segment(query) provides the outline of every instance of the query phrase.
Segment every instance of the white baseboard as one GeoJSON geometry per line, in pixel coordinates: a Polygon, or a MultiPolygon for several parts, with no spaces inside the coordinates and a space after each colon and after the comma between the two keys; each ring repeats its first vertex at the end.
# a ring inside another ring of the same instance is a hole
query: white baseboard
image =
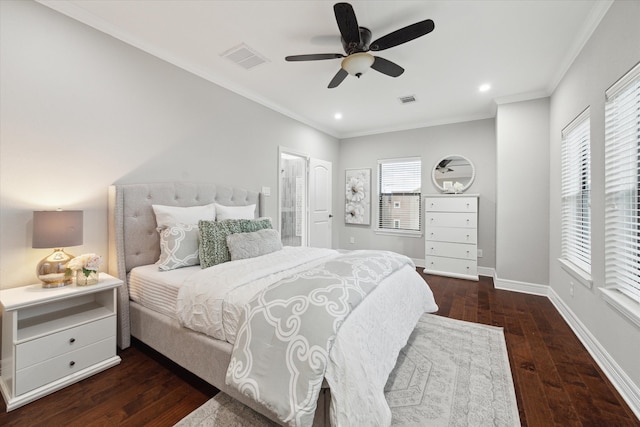
{"type": "Polygon", "coordinates": [[[478,266],[478,275],[483,276],[494,277],[495,275],[495,269],[487,267],[484,267],[478,266]]]}
{"type": "Polygon", "coordinates": [[[494,273],[494,287],[499,289],[544,296],[549,299],[605,374],[636,416],[640,419],[640,387],[634,383],[588,329],[550,286],[532,283],[500,279],[494,273]]]}
{"type": "Polygon", "coordinates": [[[548,296],[549,285],[542,285],[528,282],[500,279],[498,277],[494,272],[493,279],[494,277],[494,287],[497,289],[513,291],[517,292],[530,294],[544,296],[548,296]]]}

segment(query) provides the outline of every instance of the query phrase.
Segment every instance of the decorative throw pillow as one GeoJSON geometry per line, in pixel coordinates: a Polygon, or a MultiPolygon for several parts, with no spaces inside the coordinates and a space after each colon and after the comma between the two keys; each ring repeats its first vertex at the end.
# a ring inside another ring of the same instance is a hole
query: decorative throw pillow
{"type": "Polygon", "coordinates": [[[243,206],[228,206],[216,204],[216,217],[218,221],[229,219],[255,219],[255,204],[243,206]]]}
{"type": "Polygon", "coordinates": [[[276,230],[272,229],[263,229],[253,232],[237,233],[228,235],[226,239],[231,258],[231,260],[235,260],[251,258],[271,253],[282,249],[280,233],[276,230]]]}
{"type": "Polygon", "coordinates": [[[197,225],[199,220],[214,220],[216,217],[215,202],[207,205],[197,206],[183,207],[160,205],[152,205],[153,210],[156,218],[156,223],[158,228],[163,228],[167,226],[178,224],[184,224],[197,225]]]}
{"type": "Polygon", "coordinates": [[[199,234],[197,225],[189,224],[177,224],[158,229],[160,236],[160,248],[161,252],[159,260],[156,263],[161,271],[165,271],[188,266],[199,265],[199,247],[198,240],[199,234]]]}
{"type": "Polygon", "coordinates": [[[204,268],[232,260],[231,259],[226,239],[230,234],[238,233],[251,232],[272,227],[270,218],[260,218],[256,219],[231,219],[220,221],[207,221],[203,220],[199,221],[200,248],[199,246],[200,266],[204,268]]]}

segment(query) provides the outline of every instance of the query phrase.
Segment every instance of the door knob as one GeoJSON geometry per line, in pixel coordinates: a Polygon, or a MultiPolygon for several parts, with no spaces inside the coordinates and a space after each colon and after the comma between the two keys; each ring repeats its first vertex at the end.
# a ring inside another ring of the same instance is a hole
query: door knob
{"type": "Polygon", "coordinates": [[[333,218],[333,215],[331,214],[329,214],[329,218],[333,218]]]}

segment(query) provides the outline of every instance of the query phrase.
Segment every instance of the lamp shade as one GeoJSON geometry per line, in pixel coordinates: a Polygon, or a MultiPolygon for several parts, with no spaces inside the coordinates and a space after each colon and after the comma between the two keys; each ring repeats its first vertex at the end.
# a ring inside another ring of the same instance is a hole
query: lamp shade
{"type": "Polygon", "coordinates": [[[348,56],[341,62],[341,67],[351,75],[358,77],[367,71],[371,66],[374,62],[375,58],[371,54],[363,52],[358,52],[360,53],[355,53],[348,56]]]}
{"type": "Polygon", "coordinates": [[[83,211],[33,211],[33,231],[32,248],[58,248],[81,245],[83,242],[83,211]]]}

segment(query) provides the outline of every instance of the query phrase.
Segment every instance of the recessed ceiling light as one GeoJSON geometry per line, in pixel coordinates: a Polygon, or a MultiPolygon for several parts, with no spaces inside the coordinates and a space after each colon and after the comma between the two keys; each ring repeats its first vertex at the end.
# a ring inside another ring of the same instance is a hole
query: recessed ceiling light
{"type": "Polygon", "coordinates": [[[342,117],[342,113],[338,113],[340,112],[336,113],[335,112],[334,117],[337,121],[338,120],[342,119],[343,115],[342,117]]]}
{"type": "Polygon", "coordinates": [[[479,87],[479,91],[482,92],[486,92],[491,89],[491,85],[489,84],[483,84],[479,87]]]}

